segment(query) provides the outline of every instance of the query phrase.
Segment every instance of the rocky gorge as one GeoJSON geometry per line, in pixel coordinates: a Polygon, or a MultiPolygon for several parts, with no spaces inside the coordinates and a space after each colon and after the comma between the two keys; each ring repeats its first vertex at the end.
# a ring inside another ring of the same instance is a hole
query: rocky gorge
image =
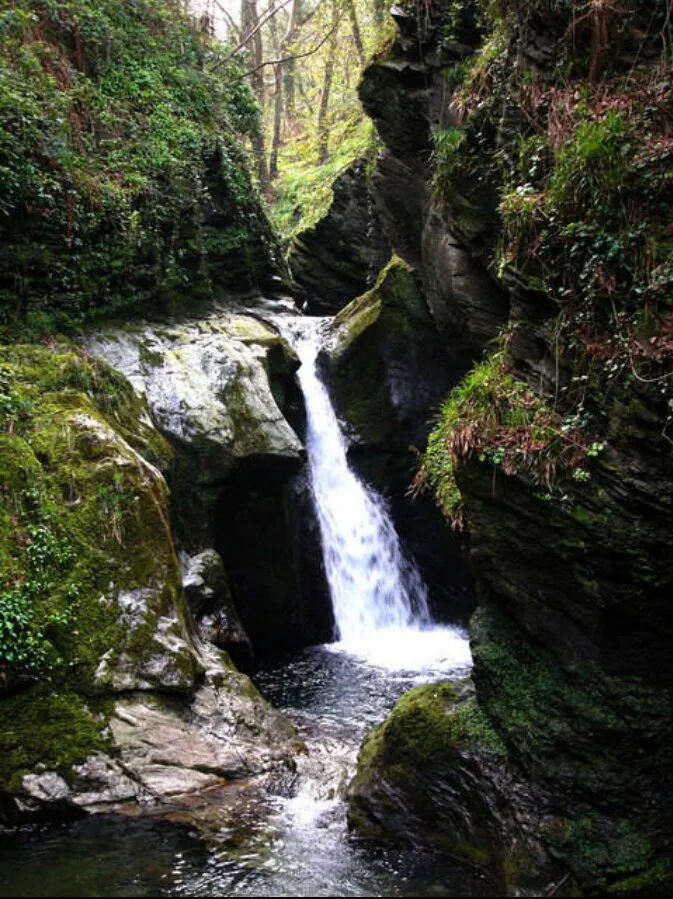
{"type": "MultiPolygon", "coordinates": [[[[418,563],[437,619],[470,621],[472,679],[416,687],[366,737],[348,794],[350,827],[356,838],[442,851],[489,882],[490,895],[665,895],[671,885],[671,681],[667,603],[671,588],[670,291],[670,174],[671,86],[657,47],[668,7],[632,3],[620,18],[573,18],[573,5],[442,3],[394,9],[398,37],[365,69],[359,94],[383,147],[342,175],[326,218],[296,241],[289,260],[309,312],[328,315],[318,365],[347,435],[352,468],[386,495],[397,529],[418,563]],[[637,205],[628,190],[639,176],[647,177],[649,204],[637,205]],[[600,54],[603,33],[615,44],[613,61],[600,54]]],[[[306,408],[295,376],[300,363],[281,323],[298,312],[269,239],[257,240],[240,295],[212,268],[216,290],[205,304],[88,328],[76,337],[1,348],[0,389],[3,584],[0,808],[5,826],[35,817],[100,812],[169,814],[193,823],[192,811],[289,791],[308,751],[288,717],[265,702],[249,678],[257,661],[331,640],[334,624],[306,466],[306,408]]],[[[207,228],[231,227],[208,209],[207,228]]]]}

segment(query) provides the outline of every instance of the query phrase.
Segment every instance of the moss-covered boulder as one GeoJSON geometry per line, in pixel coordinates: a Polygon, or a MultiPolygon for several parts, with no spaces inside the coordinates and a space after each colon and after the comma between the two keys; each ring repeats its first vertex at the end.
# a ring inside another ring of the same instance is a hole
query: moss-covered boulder
{"type": "MultiPolygon", "coordinates": [[[[57,717],[78,719],[95,746],[97,727],[80,700],[62,698],[74,693],[92,696],[123,690],[150,689],[185,692],[193,690],[198,667],[184,621],[179,572],[169,525],[167,486],[157,466],[165,467],[171,459],[171,449],[149,423],[146,407],[126,380],[101,363],[97,363],[68,348],[17,346],[0,350],[1,396],[0,473],[0,543],[2,550],[0,625],[0,653],[5,691],[0,707],[3,722],[3,785],[5,789],[22,768],[64,756],[49,707],[61,708],[57,717]],[[45,722],[48,736],[26,740],[21,721],[26,722],[35,701],[36,723],[45,722]],[[70,705],[68,716],[62,717],[63,706],[70,705]]],[[[71,738],[81,751],[87,741],[71,738]]]]}
{"type": "MultiPolygon", "coordinates": [[[[113,721],[125,714],[118,697],[143,693],[149,706],[163,707],[167,696],[185,734],[197,741],[197,720],[227,748],[227,761],[213,766],[218,777],[232,773],[231,757],[239,758],[239,773],[251,773],[253,767],[232,749],[238,734],[256,732],[268,767],[289,765],[295,747],[290,726],[271,711],[244,676],[235,671],[228,658],[201,640],[191,627],[170,525],[168,488],[160,469],[169,469],[173,451],[150,422],[146,404],[122,375],[71,346],[17,346],[0,348],[0,795],[16,800],[2,806],[15,812],[106,807],[136,797],[162,794],[158,786],[128,775],[139,755],[113,721]],[[112,757],[118,752],[125,758],[122,766],[112,757]]],[[[199,760],[184,763],[185,775],[172,777],[170,791],[199,787],[199,760]]]]}
{"type": "Polygon", "coordinates": [[[535,834],[543,810],[536,807],[527,791],[508,764],[506,748],[477,704],[470,681],[453,683],[444,682],[415,688],[401,698],[385,722],[374,729],[364,742],[359,755],[357,773],[349,789],[349,824],[359,837],[427,846],[446,852],[479,871],[494,890],[501,889],[506,894],[533,895],[557,873],[542,850],[535,834]],[[517,793],[516,807],[510,800],[517,793]]]}
{"type": "Polygon", "coordinates": [[[407,449],[410,443],[419,438],[430,411],[439,400],[449,381],[449,365],[414,273],[399,257],[393,257],[380,274],[374,288],[353,301],[334,318],[332,326],[332,347],[329,354],[329,382],[337,411],[351,427],[360,441],[366,444],[407,449]]]}

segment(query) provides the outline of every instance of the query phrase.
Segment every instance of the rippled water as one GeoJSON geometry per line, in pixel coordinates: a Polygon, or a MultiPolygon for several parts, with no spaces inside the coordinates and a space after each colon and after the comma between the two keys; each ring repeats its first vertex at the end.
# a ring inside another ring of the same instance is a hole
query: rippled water
{"type": "Polygon", "coordinates": [[[434,854],[379,848],[352,839],[347,831],[343,791],[352,774],[357,751],[364,731],[381,720],[401,693],[423,681],[464,674],[470,665],[466,643],[459,633],[446,628],[443,641],[436,634],[424,650],[430,656],[427,667],[409,667],[404,658],[392,669],[366,662],[336,645],[306,649],[258,672],[258,686],[273,703],[289,711],[308,747],[289,797],[252,796],[230,822],[204,840],[188,828],[153,820],[101,816],[5,837],[0,841],[0,896],[434,896],[489,896],[484,882],[450,860],[434,854]]]}

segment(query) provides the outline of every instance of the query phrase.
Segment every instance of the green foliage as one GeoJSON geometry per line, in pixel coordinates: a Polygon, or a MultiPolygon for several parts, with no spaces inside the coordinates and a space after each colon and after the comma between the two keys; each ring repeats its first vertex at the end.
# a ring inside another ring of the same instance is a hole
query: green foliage
{"type": "Polygon", "coordinates": [[[443,512],[456,528],[463,527],[462,498],[456,479],[457,467],[474,456],[482,463],[489,463],[508,475],[522,474],[552,491],[560,475],[571,475],[578,484],[589,479],[590,473],[578,467],[589,457],[595,457],[605,445],[591,439],[587,429],[590,416],[573,413],[563,416],[552,408],[522,381],[515,378],[511,372],[506,350],[501,349],[476,366],[450,394],[441,411],[439,420],[430,435],[415,484],[416,490],[431,486],[443,512]]]}
{"type": "Polygon", "coordinates": [[[460,165],[461,155],[465,148],[465,135],[460,129],[450,128],[448,129],[439,129],[433,133],[433,189],[440,194],[447,192],[456,181],[461,171],[460,165]]]}
{"type": "Polygon", "coordinates": [[[570,137],[560,148],[557,154],[555,167],[548,184],[546,195],[547,203],[550,209],[560,214],[566,211],[575,218],[583,218],[589,213],[597,217],[612,214],[613,204],[626,182],[627,174],[626,156],[631,150],[627,139],[628,129],[624,114],[609,109],[604,120],[580,122],[570,137]]]}
{"type": "MultiPolygon", "coordinates": [[[[204,213],[216,202],[221,208],[222,227],[232,229],[228,257],[240,255],[247,242],[272,242],[253,196],[235,134],[249,130],[255,124],[256,104],[234,61],[211,72],[211,64],[221,59],[222,49],[192,27],[175,0],[137,0],[132,5],[114,0],[66,0],[17,0],[0,15],[0,330],[45,331],[143,304],[174,301],[187,291],[206,296],[211,288],[203,225],[204,213]]],[[[245,275],[245,264],[231,267],[245,275]]]]}
{"type": "Polygon", "coordinates": [[[328,211],[333,198],[332,186],[337,177],[356,160],[373,151],[375,138],[372,122],[364,119],[359,115],[345,125],[340,136],[338,128],[333,128],[332,133],[335,139],[335,147],[323,165],[315,165],[316,137],[308,137],[302,141],[297,141],[292,148],[286,147],[281,157],[280,175],[274,185],[275,201],[270,210],[270,216],[284,243],[288,243],[295,235],[317,223],[328,211]]]}

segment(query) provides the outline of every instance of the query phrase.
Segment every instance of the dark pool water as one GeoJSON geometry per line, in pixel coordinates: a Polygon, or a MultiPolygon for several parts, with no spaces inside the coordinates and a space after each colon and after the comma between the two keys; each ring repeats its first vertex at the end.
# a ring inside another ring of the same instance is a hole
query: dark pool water
{"type": "Polygon", "coordinates": [[[61,825],[20,832],[0,838],[0,896],[108,896],[489,896],[489,887],[478,875],[449,859],[432,853],[376,847],[353,839],[348,835],[343,790],[352,774],[357,749],[366,730],[383,719],[399,695],[418,683],[465,674],[470,664],[464,641],[446,631],[445,653],[441,635],[435,634],[427,646],[410,654],[410,665],[404,665],[404,634],[396,666],[374,665],[335,647],[315,647],[281,660],[257,673],[257,685],[270,701],[291,715],[310,750],[288,795],[267,797],[247,805],[244,812],[204,840],[192,829],[155,820],[96,816],[61,825]]]}

